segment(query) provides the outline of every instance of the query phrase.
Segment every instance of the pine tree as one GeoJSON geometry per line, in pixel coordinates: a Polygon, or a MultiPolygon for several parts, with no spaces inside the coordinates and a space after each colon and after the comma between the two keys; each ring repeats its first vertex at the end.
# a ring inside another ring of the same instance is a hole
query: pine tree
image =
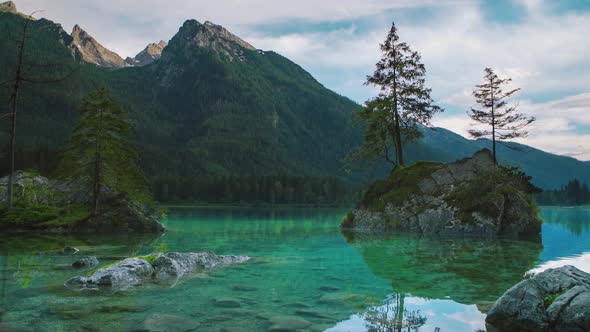
{"type": "Polygon", "coordinates": [[[82,185],[90,195],[92,204],[92,214],[97,214],[101,197],[105,192],[126,194],[132,200],[142,203],[149,203],[151,199],[146,180],[141,169],[137,166],[138,155],[129,142],[130,125],[125,118],[125,113],[119,104],[112,101],[107,89],[100,89],[86,96],[82,102],[80,120],[69,141],[59,166],[59,173],[65,178],[82,185]]]}
{"type": "Polygon", "coordinates": [[[403,143],[419,139],[422,135],[419,125],[429,126],[433,114],[444,111],[439,107],[434,105],[430,95],[431,89],[425,87],[425,67],[421,62],[421,56],[410,48],[408,44],[400,41],[394,22],[384,43],[380,45],[382,53],[382,58],[376,65],[376,69],[373,75],[367,77],[366,84],[379,87],[381,91],[379,96],[368,101],[365,108],[356,113],[358,118],[367,124],[365,131],[365,144],[357,150],[357,157],[368,159],[383,157],[393,165],[404,165],[403,143]],[[391,152],[395,150],[395,157],[391,152]]]}
{"type": "Polygon", "coordinates": [[[473,129],[469,131],[470,135],[475,138],[480,138],[487,137],[492,139],[493,160],[497,165],[496,142],[506,140],[527,136],[528,132],[522,130],[527,126],[536,120],[534,117],[528,117],[523,114],[517,112],[517,106],[509,106],[507,100],[521,89],[514,89],[504,92],[503,87],[513,81],[509,78],[501,79],[494,72],[491,68],[485,68],[484,84],[477,85],[473,93],[477,103],[481,106],[481,109],[471,108],[468,114],[472,120],[490,127],[490,129],[481,130],[473,129]]]}

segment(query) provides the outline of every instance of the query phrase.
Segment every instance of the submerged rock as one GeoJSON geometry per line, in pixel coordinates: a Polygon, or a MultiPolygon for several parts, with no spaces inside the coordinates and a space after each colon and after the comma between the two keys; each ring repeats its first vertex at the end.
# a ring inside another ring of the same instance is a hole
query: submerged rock
{"type": "Polygon", "coordinates": [[[551,332],[564,331],[577,332],[590,331],[590,275],[572,266],[565,266],[555,269],[550,269],[522,281],[511,288],[501,296],[489,311],[486,320],[488,331],[494,332],[515,331],[530,331],[551,332]]]}
{"type": "Polygon", "coordinates": [[[248,261],[250,258],[246,256],[218,256],[211,252],[189,253],[183,253],[174,252],[170,253],[160,254],[153,260],[152,264],[155,270],[155,276],[157,280],[178,279],[188,273],[192,273],[212,268],[223,265],[238,264],[248,261]]]}
{"type": "Polygon", "coordinates": [[[100,269],[90,276],[77,276],[65,282],[66,287],[77,290],[90,289],[109,288],[116,291],[150,282],[175,282],[184,275],[206,270],[225,265],[244,263],[251,258],[247,256],[218,256],[211,252],[189,253],[181,253],[174,252],[170,253],[155,253],[147,256],[123,259],[124,260],[100,269]]]}
{"type": "Polygon", "coordinates": [[[74,247],[68,246],[67,246],[63,248],[62,253],[68,255],[75,254],[80,251],[79,249],[74,247]]]}
{"type": "Polygon", "coordinates": [[[231,298],[219,298],[221,299],[216,299],[214,302],[215,306],[225,308],[237,308],[241,307],[241,304],[239,300],[231,298]]]}
{"type": "Polygon", "coordinates": [[[94,256],[90,256],[92,257],[88,257],[82,258],[72,263],[72,267],[77,268],[88,268],[97,266],[99,263],[98,259],[94,256]]]}
{"type": "Polygon", "coordinates": [[[245,292],[250,292],[258,290],[258,288],[253,286],[243,285],[234,285],[231,290],[245,292]]]}
{"type": "Polygon", "coordinates": [[[168,314],[154,314],[143,321],[142,326],[141,325],[143,331],[157,332],[170,331],[175,331],[184,332],[195,331],[199,327],[198,323],[186,318],[168,314]]]}
{"type": "Polygon", "coordinates": [[[513,169],[494,165],[490,150],[482,150],[470,158],[447,164],[428,162],[419,162],[413,165],[396,169],[387,179],[375,182],[366,193],[357,208],[348,214],[341,224],[341,228],[353,231],[371,233],[382,233],[400,230],[432,235],[464,235],[485,237],[535,235],[540,234],[541,224],[532,195],[537,189],[529,183],[529,178],[513,169]]]}
{"type": "Polygon", "coordinates": [[[305,329],[312,325],[311,323],[305,319],[294,316],[274,316],[270,318],[271,325],[268,331],[283,332],[296,331],[305,329]]]}
{"type": "Polygon", "coordinates": [[[66,281],[65,285],[69,288],[74,289],[96,289],[100,287],[108,287],[119,290],[125,289],[129,287],[141,284],[152,277],[154,270],[153,266],[144,259],[136,258],[127,258],[127,259],[96,271],[93,275],[86,277],[78,276],[66,281]]]}

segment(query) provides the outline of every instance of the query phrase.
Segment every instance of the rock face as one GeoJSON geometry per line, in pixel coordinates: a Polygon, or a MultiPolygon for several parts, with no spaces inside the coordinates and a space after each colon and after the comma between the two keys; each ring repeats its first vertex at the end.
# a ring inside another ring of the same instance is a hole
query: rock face
{"type": "Polygon", "coordinates": [[[537,215],[535,206],[530,194],[534,189],[525,176],[516,174],[511,170],[501,167],[496,170],[489,150],[482,150],[472,157],[449,164],[430,163],[424,162],[394,171],[388,180],[378,181],[368,190],[359,206],[346,217],[340,227],[354,231],[382,233],[398,230],[415,232],[432,235],[464,235],[489,237],[531,235],[540,233],[541,221],[537,215]],[[496,191],[490,188],[495,185],[496,191]]]}
{"type": "Polygon", "coordinates": [[[81,276],[75,277],[65,282],[65,286],[74,290],[108,288],[114,291],[123,290],[139,285],[151,282],[175,283],[178,279],[187,274],[204,271],[218,267],[227,265],[244,263],[251,258],[247,256],[218,256],[211,252],[191,253],[181,253],[174,252],[170,253],[156,253],[143,257],[129,258],[104,268],[100,269],[90,276],[81,276]]]}
{"type": "MultiPolygon", "coordinates": [[[[28,201],[34,204],[48,204],[52,202],[51,194],[55,194],[53,190],[53,183],[45,177],[32,173],[21,171],[16,171],[14,174],[14,196],[28,201]]],[[[0,203],[3,203],[7,201],[7,188],[9,180],[8,176],[0,178],[0,203]]]]}
{"type": "Polygon", "coordinates": [[[200,56],[203,52],[219,54],[223,58],[231,62],[247,62],[246,51],[257,51],[254,47],[245,41],[234,35],[221,26],[209,22],[201,23],[195,20],[187,20],[168,44],[162,54],[161,61],[162,65],[160,71],[161,85],[165,87],[171,86],[173,82],[183,75],[186,69],[202,60],[200,56]]]}
{"type": "Polygon", "coordinates": [[[11,1],[7,1],[7,2],[0,3],[0,12],[9,12],[15,14],[17,14],[17,9],[15,4],[11,1]]]}
{"type": "Polygon", "coordinates": [[[517,331],[530,332],[534,331],[543,332],[564,331],[575,332],[590,331],[590,274],[583,272],[572,266],[565,266],[560,268],[547,270],[522,281],[511,288],[499,298],[488,313],[486,320],[488,331],[492,332],[517,331]]]}
{"type": "Polygon", "coordinates": [[[78,51],[82,60],[86,62],[92,63],[102,67],[120,68],[125,66],[125,62],[120,56],[104,47],[78,25],[75,25],[72,32],[73,45],[78,51]]]}
{"type": "Polygon", "coordinates": [[[161,58],[162,52],[167,45],[166,41],[161,41],[158,43],[152,43],[150,44],[133,58],[129,57],[125,59],[125,63],[130,66],[144,66],[150,64],[155,61],[161,58]]]}

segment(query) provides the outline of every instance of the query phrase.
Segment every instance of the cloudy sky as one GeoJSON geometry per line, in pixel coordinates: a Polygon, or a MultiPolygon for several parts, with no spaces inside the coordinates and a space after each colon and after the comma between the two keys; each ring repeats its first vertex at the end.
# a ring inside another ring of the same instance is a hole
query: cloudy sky
{"type": "Polygon", "coordinates": [[[371,73],[380,56],[378,46],[384,39],[393,20],[397,23],[401,38],[422,54],[428,73],[428,84],[432,87],[434,98],[448,111],[434,120],[435,124],[465,135],[471,123],[464,112],[474,103],[470,93],[474,85],[480,82],[485,67],[492,67],[499,73],[513,78],[514,86],[523,90],[516,98],[522,112],[538,117],[538,121],[530,129],[531,135],[522,142],[550,152],[571,156],[583,160],[590,160],[590,0],[287,0],[141,0],[15,0],[19,10],[25,13],[40,9],[45,10],[39,15],[63,24],[67,30],[77,23],[107,47],[124,56],[134,56],[150,42],[171,39],[185,19],[209,20],[222,25],[258,48],[279,52],[302,66],[327,87],[360,103],[377,93],[373,88],[363,86],[365,76],[371,73]]]}

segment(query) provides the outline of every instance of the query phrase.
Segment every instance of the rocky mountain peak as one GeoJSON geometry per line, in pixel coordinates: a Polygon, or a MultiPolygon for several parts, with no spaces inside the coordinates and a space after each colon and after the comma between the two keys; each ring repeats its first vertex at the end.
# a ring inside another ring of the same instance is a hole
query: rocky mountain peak
{"type": "Polygon", "coordinates": [[[128,57],[125,61],[126,64],[130,66],[144,66],[149,64],[161,58],[162,52],[164,48],[168,45],[166,41],[161,41],[158,43],[151,43],[143,50],[139,53],[133,58],[128,57]]]}
{"type": "Polygon", "coordinates": [[[17,9],[15,3],[11,1],[8,1],[0,3],[0,12],[9,12],[15,14],[19,13],[17,11],[17,9]]]}
{"type": "Polygon", "coordinates": [[[208,21],[201,23],[195,20],[187,20],[179,30],[175,37],[171,41],[171,45],[174,44],[172,49],[184,49],[183,53],[188,57],[195,49],[208,49],[221,54],[231,61],[246,61],[244,54],[244,50],[257,50],[253,46],[240,38],[236,36],[223,27],[208,21]]]}
{"type": "Polygon", "coordinates": [[[83,61],[95,64],[102,67],[106,67],[117,68],[126,66],[124,60],[117,54],[104,47],[89,34],[76,24],[73,29],[72,34],[73,41],[72,44],[78,51],[83,61]]]}

